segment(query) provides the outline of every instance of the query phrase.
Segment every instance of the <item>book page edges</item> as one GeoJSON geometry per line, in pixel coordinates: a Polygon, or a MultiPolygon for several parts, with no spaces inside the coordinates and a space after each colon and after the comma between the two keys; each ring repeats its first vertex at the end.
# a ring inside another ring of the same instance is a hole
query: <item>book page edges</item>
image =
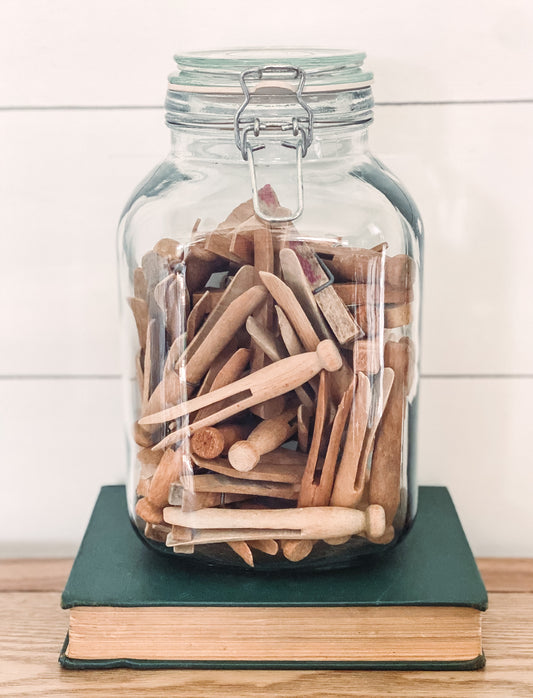
{"type": "Polygon", "coordinates": [[[239,662],[345,662],[471,662],[482,655],[481,638],[481,612],[469,607],[419,606],[397,606],[393,607],[153,607],[130,608],[112,607],[76,607],[71,609],[68,646],[64,650],[65,657],[72,660],[109,660],[125,658],[142,661],[239,662]]]}

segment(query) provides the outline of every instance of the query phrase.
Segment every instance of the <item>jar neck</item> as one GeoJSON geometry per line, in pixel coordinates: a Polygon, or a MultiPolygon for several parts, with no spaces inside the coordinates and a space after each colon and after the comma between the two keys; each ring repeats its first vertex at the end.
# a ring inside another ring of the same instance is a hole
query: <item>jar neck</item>
{"type": "MultiPolygon", "coordinates": [[[[195,128],[172,124],[168,124],[171,136],[171,156],[181,160],[193,160],[243,162],[243,156],[236,144],[233,128],[195,128]]],[[[315,131],[303,162],[336,160],[344,158],[357,159],[368,152],[368,123],[320,129],[315,131]]],[[[264,147],[256,153],[255,157],[258,162],[290,162],[295,158],[290,149],[282,146],[282,139],[279,134],[262,134],[260,141],[264,147]]]]}

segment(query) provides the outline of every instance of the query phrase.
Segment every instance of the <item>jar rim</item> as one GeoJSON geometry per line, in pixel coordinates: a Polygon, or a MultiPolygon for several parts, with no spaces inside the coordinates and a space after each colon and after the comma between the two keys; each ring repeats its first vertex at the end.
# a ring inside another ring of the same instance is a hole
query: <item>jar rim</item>
{"type": "Polygon", "coordinates": [[[229,94],[241,93],[240,76],[243,71],[266,66],[292,66],[304,72],[305,78],[303,93],[334,91],[347,91],[369,86],[373,78],[373,73],[362,68],[366,56],[364,52],[339,49],[301,48],[238,48],[182,53],[173,56],[178,69],[169,75],[169,91],[218,93],[229,94]]]}

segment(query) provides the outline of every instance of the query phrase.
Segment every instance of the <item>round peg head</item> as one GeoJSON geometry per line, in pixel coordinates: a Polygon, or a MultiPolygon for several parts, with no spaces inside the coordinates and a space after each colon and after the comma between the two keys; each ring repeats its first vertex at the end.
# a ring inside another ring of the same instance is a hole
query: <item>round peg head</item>
{"type": "Polygon", "coordinates": [[[384,508],[380,505],[372,504],[367,507],[365,512],[366,526],[366,532],[370,538],[380,538],[384,535],[386,528],[386,518],[384,508]]]}
{"type": "Polygon", "coordinates": [[[339,370],[342,366],[342,358],[337,348],[332,340],[328,339],[320,342],[317,347],[316,351],[322,366],[326,370],[332,372],[339,370]]]}
{"type": "Polygon", "coordinates": [[[244,441],[239,441],[232,445],[228,452],[228,458],[231,465],[237,470],[243,472],[247,472],[253,469],[259,461],[260,456],[252,442],[244,441]]]}
{"type": "Polygon", "coordinates": [[[193,434],[190,441],[191,451],[202,458],[211,459],[218,457],[222,453],[225,444],[223,435],[219,430],[214,427],[204,427],[193,434]]]}

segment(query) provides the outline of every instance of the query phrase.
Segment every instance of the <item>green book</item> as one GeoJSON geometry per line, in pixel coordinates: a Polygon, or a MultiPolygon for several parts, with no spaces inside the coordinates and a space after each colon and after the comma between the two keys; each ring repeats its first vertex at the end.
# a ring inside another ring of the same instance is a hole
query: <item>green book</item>
{"type": "Polygon", "coordinates": [[[183,556],[169,557],[151,550],[141,541],[128,518],[124,486],[107,486],[101,490],[62,597],[62,607],[70,610],[69,632],[58,661],[67,669],[128,667],[135,668],[198,668],[429,669],[479,669],[485,664],[481,641],[481,615],[487,607],[486,591],[448,491],[442,487],[420,487],[418,514],[410,534],[395,548],[351,568],[333,571],[260,573],[205,566],[183,556]]]}

